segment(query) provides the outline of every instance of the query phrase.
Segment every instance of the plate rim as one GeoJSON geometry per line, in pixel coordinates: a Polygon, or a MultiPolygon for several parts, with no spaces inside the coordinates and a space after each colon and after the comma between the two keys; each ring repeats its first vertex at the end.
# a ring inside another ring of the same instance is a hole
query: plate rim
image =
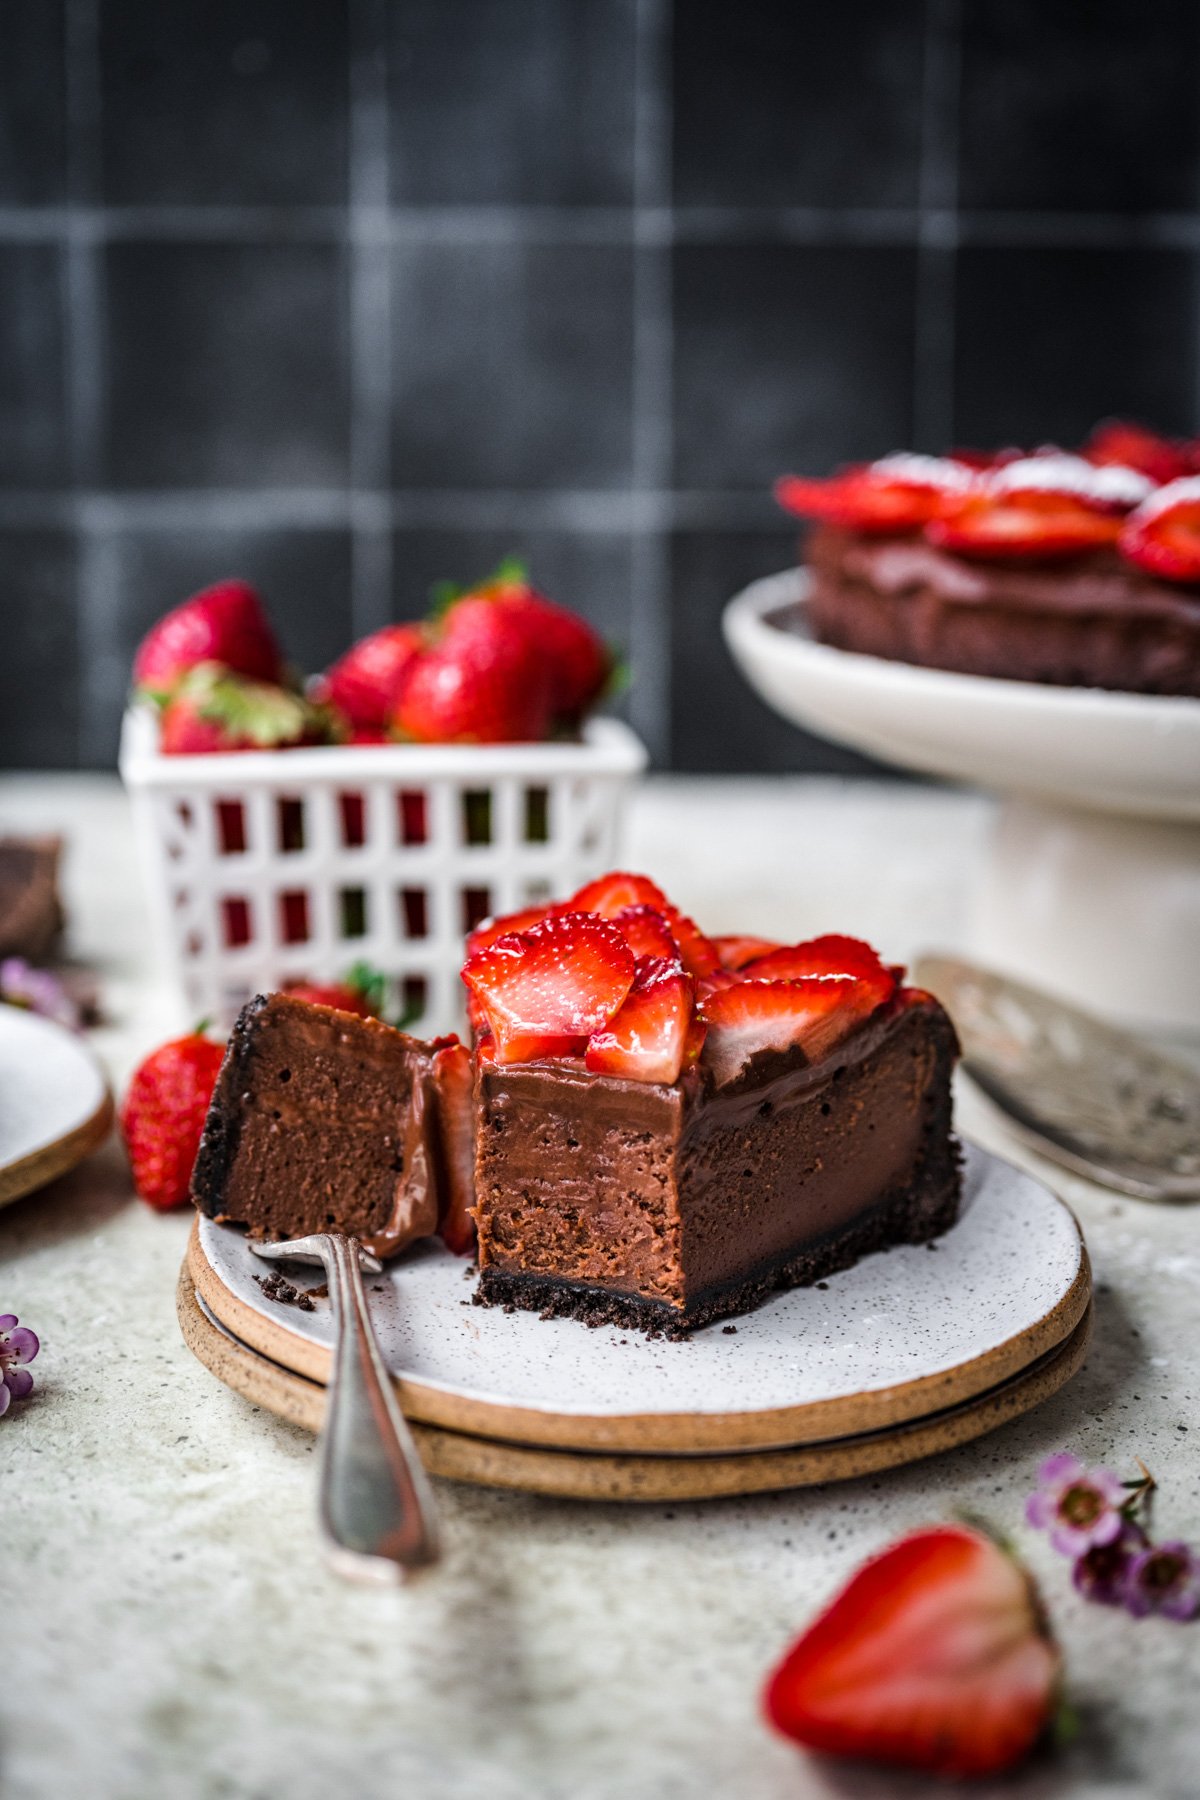
{"type": "MultiPolygon", "coordinates": [[[[1078,1371],[1086,1355],[1094,1323],[1094,1307],[1090,1301],[1073,1330],[1026,1371],[946,1411],[850,1439],[750,1452],[685,1457],[559,1449],[481,1438],[414,1420],[413,1435],[429,1473],[444,1478],[565,1499],[630,1503],[716,1499],[775,1492],[882,1473],[971,1442],[1020,1417],[1060,1390],[1078,1371]]],[[[177,1315],[186,1347],[217,1379],[247,1401],[306,1431],[320,1430],[325,1406],[321,1386],[279,1365],[233,1336],[203,1310],[184,1258],[175,1294],[177,1315]]]]}
{"type": "MultiPolygon", "coordinates": [[[[907,1422],[980,1394],[1024,1370],[1071,1334],[1087,1309],[1092,1289],[1091,1265],[1083,1232],[1072,1209],[1043,1182],[1019,1168],[1015,1171],[1064,1212],[1074,1228],[1079,1258],[1072,1281],[1049,1309],[1024,1329],[954,1366],[883,1388],[792,1405],[717,1413],[679,1412],[573,1413],[462,1394],[443,1385],[401,1376],[392,1377],[404,1413],[414,1420],[469,1435],[535,1446],[691,1456],[719,1450],[764,1451],[853,1436],[907,1422]]],[[[284,1321],[259,1313],[229,1288],[203,1250],[198,1214],[190,1230],[186,1260],[195,1288],[216,1319],[244,1343],[291,1372],[325,1384],[331,1352],[284,1321]]],[[[990,1152],[974,1147],[991,1162],[1014,1168],[990,1152]]]]}
{"type": "Polygon", "coordinates": [[[0,1162],[0,1206],[5,1206],[35,1191],[68,1172],[105,1141],[112,1127],[115,1111],[113,1097],[106,1073],[90,1046],[64,1027],[18,1007],[6,1007],[5,1011],[19,1017],[23,1025],[36,1019],[38,1026],[64,1039],[94,1071],[99,1083],[100,1099],[93,1111],[66,1132],[41,1142],[18,1158],[0,1162]]]}

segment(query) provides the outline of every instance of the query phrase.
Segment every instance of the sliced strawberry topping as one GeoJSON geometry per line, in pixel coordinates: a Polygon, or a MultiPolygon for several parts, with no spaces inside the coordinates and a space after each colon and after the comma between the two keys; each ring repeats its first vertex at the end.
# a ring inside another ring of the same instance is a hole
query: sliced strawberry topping
{"type": "Polygon", "coordinates": [[[1096,465],[1081,457],[1056,451],[1044,451],[1029,457],[1018,458],[990,472],[983,489],[990,496],[1023,497],[1033,495],[1054,495],[1074,498],[1088,508],[1103,512],[1126,513],[1149,496],[1154,485],[1143,473],[1120,464],[1096,465]]]}
{"type": "Polygon", "coordinates": [[[1056,492],[1026,491],[1019,494],[976,493],[926,525],[925,534],[930,543],[958,554],[992,559],[1043,560],[1073,556],[1114,543],[1120,528],[1120,519],[1088,506],[1076,497],[1056,492]]]}
{"type": "Polygon", "coordinates": [[[689,1021],[685,1038],[681,1072],[692,1068],[699,1062],[707,1036],[707,1024],[694,1009],[689,1021]]]}
{"type": "Polygon", "coordinates": [[[472,1209],[474,1198],[474,1152],[475,1138],[473,1097],[474,1077],[471,1054],[463,1044],[454,1041],[436,1050],[432,1064],[441,1130],[443,1190],[438,1232],[449,1249],[464,1256],[475,1250],[476,1236],[472,1209]]]}
{"type": "Polygon", "coordinates": [[[1062,1664],[1031,1581],[1016,1561],[980,1533],[960,1526],[941,1526],[913,1532],[865,1564],[788,1652],[769,1679],[763,1699],[768,1719],[782,1733],[817,1752],[917,1767],[941,1776],[981,1776],[1010,1768],[1027,1754],[1051,1718],[1062,1664]]]}
{"type": "Polygon", "coordinates": [[[1090,462],[1099,466],[1116,464],[1140,471],[1158,486],[1197,472],[1196,446],[1170,440],[1132,421],[1110,420],[1098,426],[1083,448],[1083,456],[1090,462]]]}
{"type": "Polygon", "coordinates": [[[779,948],[778,942],[748,935],[727,935],[714,937],[710,941],[723,969],[737,971],[750,962],[779,948]]]}
{"type": "Polygon", "coordinates": [[[871,1002],[870,1010],[892,996],[897,984],[896,973],[883,965],[875,951],[865,941],[837,934],[828,934],[789,948],[779,948],[747,964],[742,972],[747,979],[780,980],[832,976],[850,976],[865,990],[861,1003],[871,1002]]]}
{"type": "Polygon", "coordinates": [[[817,977],[808,979],[767,981],[745,980],[706,995],[700,1003],[701,1015],[709,1027],[702,1058],[719,1087],[736,1078],[752,1056],[763,1050],[785,1051],[799,1044],[810,1061],[819,1061],[863,1017],[860,984],[850,977],[817,977]]]}
{"type": "Polygon", "coordinates": [[[1126,558],[1151,574],[1166,580],[1185,583],[1200,583],[1200,475],[1174,481],[1159,489],[1126,521],[1119,540],[1119,549],[1126,558]]]}
{"type": "Polygon", "coordinates": [[[692,1006],[693,985],[676,960],[646,956],[638,959],[634,984],[626,1000],[607,1025],[589,1037],[585,1060],[589,1071],[640,1081],[669,1084],[677,1080],[683,1065],[692,1006]]]}
{"type": "Polygon", "coordinates": [[[611,920],[621,911],[636,906],[648,906],[666,915],[670,910],[670,904],[661,889],[646,876],[622,871],[613,871],[586,884],[566,904],[573,911],[594,913],[611,920]]]}
{"type": "Polygon", "coordinates": [[[567,911],[549,916],[522,933],[502,935],[467,959],[462,977],[483,1008],[495,1042],[496,1061],[504,1063],[579,1054],[582,1041],[606,1024],[623,1003],[633,983],[636,961],[624,937],[611,923],[590,913],[567,911]]]}
{"type": "Polygon", "coordinates": [[[679,957],[688,973],[698,980],[705,978],[718,970],[720,966],[715,948],[691,918],[669,905],[665,915],[678,948],[679,957]]]}
{"type": "Polygon", "coordinates": [[[678,945],[666,917],[655,907],[644,904],[624,908],[613,916],[613,922],[623,934],[637,957],[656,957],[678,962],[680,954],[678,945]]]}
{"type": "Polygon", "coordinates": [[[552,904],[542,904],[528,907],[506,915],[485,919],[471,931],[466,940],[466,953],[468,957],[485,948],[502,936],[523,932],[560,909],[552,904]]]}
{"type": "Polygon", "coordinates": [[[939,512],[947,494],[967,492],[972,482],[971,472],[958,463],[945,459],[901,453],[868,465],[851,465],[825,481],[788,476],[775,483],[776,500],[787,510],[804,517],[824,520],[843,528],[868,533],[897,533],[917,529],[939,512]]]}

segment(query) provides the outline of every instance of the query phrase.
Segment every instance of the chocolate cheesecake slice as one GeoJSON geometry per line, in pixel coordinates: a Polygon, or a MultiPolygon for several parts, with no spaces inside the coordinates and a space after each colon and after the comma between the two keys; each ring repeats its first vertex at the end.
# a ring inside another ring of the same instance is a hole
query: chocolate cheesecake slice
{"type": "Polygon", "coordinates": [[[662,1331],[671,1337],[757,1305],[775,1289],[813,1283],[873,1250],[931,1239],[954,1223],[959,1201],[959,1155],[950,1131],[950,1077],[958,1049],[950,1019],[933,997],[912,994],[897,1001],[814,1064],[799,1046],[755,1054],[735,1082],[717,1089],[698,1067],[670,1086],[598,1076],[566,1063],[480,1066],[475,1213],[479,1237],[480,1298],[586,1322],[662,1331]]]}
{"type": "Polygon", "coordinates": [[[420,1042],[378,1021],[277,993],[250,1001],[235,1025],[214,1091],[192,1178],[192,1197],[198,1209],[216,1219],[246,1226],[257,1237],[282,1239],[328,1229],[354,1235],[374,1255],[389,1256],[437,1230],[447,1188],[436,1059],[449,1047],[466,1058],[464,1047],[420,1042]]]}

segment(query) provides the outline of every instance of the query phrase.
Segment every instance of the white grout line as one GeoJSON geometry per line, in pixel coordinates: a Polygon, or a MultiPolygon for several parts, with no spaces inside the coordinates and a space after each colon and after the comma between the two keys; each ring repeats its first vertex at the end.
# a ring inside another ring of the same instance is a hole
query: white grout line
{"type": "Polygon", "coordinates": [[[76,567],[75,604],[79,758],[85,766],[111,757],[111,745],[100,746],[105,656],[115,638],[110,628],[112,597],[101,547],[89,532],[88,510],[81,497],[98,477],[104,421],[105,301],[100,245],[87,226],[101,190],[99,15],[97,0],[67,0],[65,11],[66,206],[62,209],[65,249],[65,389],[74,517],[80,536],[76,567]]]}
{"type": "Polygon", "coordinates": [[[385,624],[391,613],[391,535],[368,499],[358,505],[358,498],[388,487],[391,473],[391,278],[389,246],[376,235],[373,222],[381,211],[386,215],[388,184],[387,10],[385,0],[353,0],[350,13],[349,200],[349,322],[351,378],[350,408],[351,550],[351,618],[355,637],[385,624]]]}
{"type": "Polygon", "coordinates": [[[919,209],[915,295],[913,387],[913,441],[916,448],[937,454],[949,447],[954,433],[954,380],[956,253],[960,225],[957,216],[961,0],[926,0],[925,59],[921,106],[921,150],[919,166],[919,209]]]}
{"type": "Polygon", "coordinates": [[[65,242],[70,235],[85,244],[241,242],[267,246],[295,242],[354,240],[386,247],[407,243],[507,243],[627,245],[634,228],[648,241],[702,243],[891,246],[913,244],[925,234],[1008,248],[1200,249],[1200,213],[1157,212],[1131,213],[956,210],[950,205],[910,208],[560,207],[391,207],[368,205],[354,210],[324,207],[255,208],[199,206],[84,207],[0,207],[0,243],[65,242]]]}
{"type": "Polygon", "coordinates": [[[166,490],[159,492],[0,490],[0,529],[43,528],[98,530],[114,534],[167,532],[264,530],[357,531],[369,538],[394,531],[455,528],[485,532],[514,528],[600,535],[632,533],[649,537],[672,530],[791,528],[766,490],[673,490],[651,486],[643,490],[413,490],[352,492],[346,489],[308,490],[166,490]]]}
{"type": "Polygon", "coordinates": [[[672,20],[670,0],[636,0],[633,151],[633,273],[631,595],[629,665],[637,672],[629,696],[629,716],[659,765],[669,764],[671,737],[670,649],[670,549],[662,494],[670,485],[673,462],[672,378],[673,338],[670,232],[662,227],[669,220],[672,182],[669,68],[662,66],[670,53],[672,20]]]}

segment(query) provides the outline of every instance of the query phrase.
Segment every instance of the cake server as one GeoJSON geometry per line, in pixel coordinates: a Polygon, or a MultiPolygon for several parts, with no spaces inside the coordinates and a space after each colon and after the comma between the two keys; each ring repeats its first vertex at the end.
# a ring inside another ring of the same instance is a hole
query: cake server
{"type": "Polygon", "coordinates": [[[1063,1166],[1137,1198],[1170,1201],[1200,1198],[1200,1073],[1159,1052],[1135,1036],[1037,990],[956,957],[932,953],[916,960],[913,978],[943,1000],[960,1034],[965,1071],[1030,1146],[1063,1166]]]}
{"type": "Polygon", "coordinates": [[[362,1271],[378,1275],[383,1266],[354,1239],[338,1233],[322,1233],[275,1243],[248,1242],[253,1253],[267,1260],[319,1263],[327,1273],[335,1337],[322,1442],[319,1512],[322,1543],[332,1567],[350,1579],[392,1582],[439,1559],[439,1545],[433,1497],[407,1425],[400,1410],[379,1351],[362,1281],[362,1271]]]}

